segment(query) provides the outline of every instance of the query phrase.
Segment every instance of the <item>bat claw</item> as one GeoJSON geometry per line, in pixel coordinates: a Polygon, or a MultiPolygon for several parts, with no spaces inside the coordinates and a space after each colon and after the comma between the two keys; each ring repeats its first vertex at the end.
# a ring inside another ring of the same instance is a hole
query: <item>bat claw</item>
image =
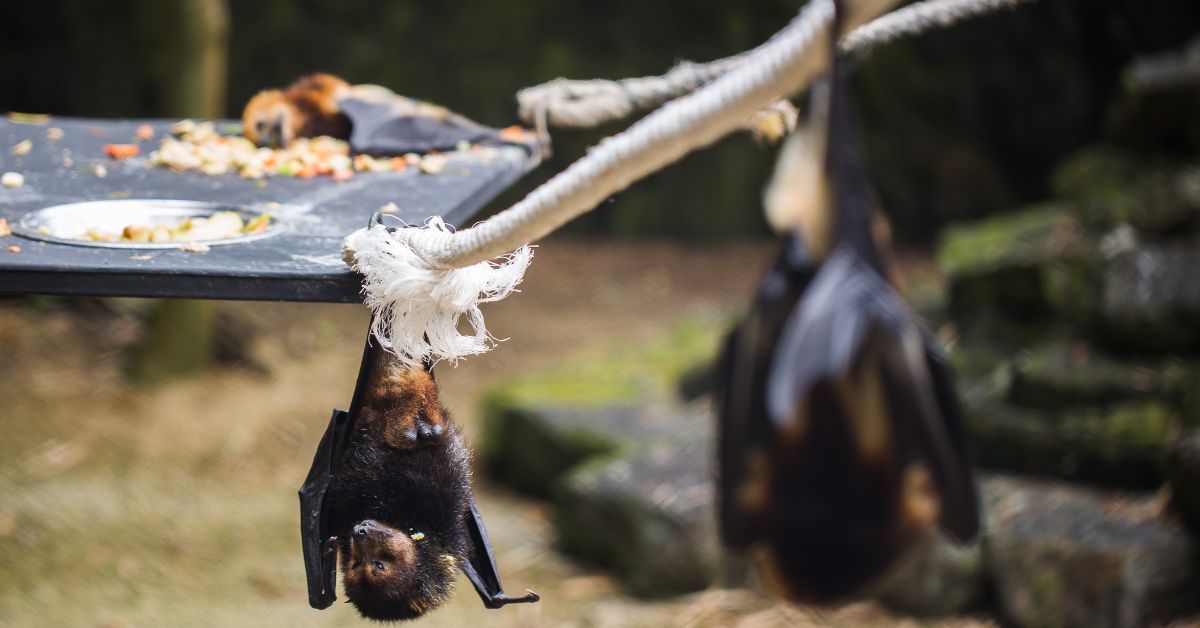
{"type": "Polygon", "coordinates": [[[524,603],[534,603],[540,601],[540,595],[530,589],[526,589],[526,594],[519,597],[512,597],[502,592],[491,596],[490,600],[485,604],[488,608],[497,609],[509,604],[524,603]]]}
{"type": "Polygon", "coordinates": [[[416,429],[406,429],[401,432],[401,436],[405,439],[409,441],[416,441],[418,434],[416,429]]]}

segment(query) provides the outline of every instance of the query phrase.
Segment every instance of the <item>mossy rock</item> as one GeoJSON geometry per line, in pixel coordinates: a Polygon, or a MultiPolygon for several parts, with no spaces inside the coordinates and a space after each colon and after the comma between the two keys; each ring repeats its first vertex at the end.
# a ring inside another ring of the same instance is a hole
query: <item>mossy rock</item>
{"type": "Polygon", "coordinates": [[[1099,317],[1094,336],[1096,341],[1118,350],[1151,353],[1200,352],[1200,271],[1200,240],[1187,243],[1176,243],[1135,246],[1114,254],[1108,262],[1104,275],[1099,317]]]}
{"type": "MultiPolygon", "coordinates": [[[[691,412],[679,405],[676,397],[679,378],[691,365],[713,361],[722,325],[690,320],[673,330],[659,342],[643,347],[618,351],[609,355],[564,364],[545,372],[513,378],[495,387],[485,397],[479,450],[485,466],[496,480],[528,494],[547,497],[569,469],[588,459],[697,429],[691,412]]],[[[711,429],[705,417],[703,429],[711,429]]]]}
{"type": "Polygon", "coordinates": [[[922,618],[942,617],[962,614],[978,608],[982,604],[984,588],[984,569],[981,543],[978,539],[965,545],[956,542],[939,532],[928,536],[912,548],[881,584],[875,595],[886,607],[922,618]]]}
{"type": "Polygon", "coordinates": [[[1120,360],[1081,343],[1060,343],[1040,346],[1017,354],[1012,363],[1012,375],[1009,399],[1018,405],[1053,410],[1067,407],[1128,402],[1139,400],[1156,400],[1187,415],[1188,421],[1199,418],[1192,402],[1193,393],[1200,388],[1200,365],[1171,358],[1158,360],[1136,359],[1120,360]]]}
{"type": "Polygon", "coordinates": [[[1153,234],[1175,235],[1183,231],[1194,231],[1200,227],[1200,168],[1149,160],[1113,147],[1099,146],[1081,151],[1064,162],[1052,176],[1052,185],[1057,196],[1069,202],[1085,225],[1092,230],[1106,230],[1121,224],[1130,224],[1140,231],[1153,234]]]}
{"type": "Polygon", "coordinates": [[[712,444],[709,438],[697,436],[644,448],[635,453],[591,461],[572,472],[557,488],[554,499],[556,528],[559,548],[565,553],[612,571],[630,594],[646,597],[670,596],[702,589],[719,580],[722,560],[712,513],[714,498],[712,444]]]}
{"type": "Polygon", "coordinates": [[[1197,594],[1200,553],[1197,543],[1175,521],[1151,515],[1155,510],[1152,495],[1133,497],[1102,493],[1058,483],[1048,484],[1010,478],[987,478],[982,482],[986,516],[984,544],[984,563],[994,585],[995,599],[1005,623],[1016,626],[1077,626],[1127,628],[1164,624],[1169,620],[1194,610],[1200,598],[1197,594]]]}
{"type": "Polygon", "coordinates": [[[1018,211],[988,218],[978,221],[950,226],[944,231],[938,253],[938,262],[942,269],[951,279],[988,273],[1003,268],[1020,268],[1058,258],[1074,251],[1084,240],[1078,222],[1068,209],[1060,205],[1046,204],[1032,206],[1018,211]]]}
{"type": "Polygon", "coordinates": [[[588,458],[616,451],[620,446],[620,437],[608,426],[617,422],[611,418],[637,410],[630,408],[611,408],[582,411],[574,409],[509,405],[498,399],[488,403],[479,451],[491,479],[525,493],[543,497],[550,495],[557,480],[573,467],[588,458]]]}
{"type": "Polygon", "coordinates": [[[939,263],[949,278],[949,315],[965,336],[1001,338],[1023,343],[1035,337],[1045,328],[1045,321],[1058,317],[1078,320],[1086,316],[1088,304],[1094,302],[1099,290],[1095,268],[1098,261],[1087,237],[1075,217],[1061,206],[1043,205],[973,223],[952,227],[944,233],[938,256],[939,263]]]}
{"type": "Polygon", "coordinates": [[[1164,465],[1166,454],[1180,431],[1180,419],[1171,407],[1159,401],[1132,402],[1105,407],[1101,406],[1048,411],[1017,407],[1000,401],[993,401],[977,405],[967,405],[967,424],[977,463],[985,468],[1072,479],[1114,487],[1147,488],[1160,485],[1164,478],[1164,465]]]}

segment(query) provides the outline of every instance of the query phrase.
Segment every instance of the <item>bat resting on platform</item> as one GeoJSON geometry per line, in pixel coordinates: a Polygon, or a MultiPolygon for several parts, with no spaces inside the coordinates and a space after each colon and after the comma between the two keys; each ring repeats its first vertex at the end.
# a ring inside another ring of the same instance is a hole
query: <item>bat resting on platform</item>
{"type": "Polygon", "coordinates": [[[353,85],[332,74],[317,73],[301,77],[285,89],[269,89],[259,92],[248,101],[242,113],[243,135],[256,145],[277,148],[286,147],[298,138],[328,136],[347,141],[355,153],[399,155],[411,152],[424,153],[434,150],[454,150],[464,142],[501,141],[499,131],[479,124],[438,105],[402,96],[378,85],[362,84],[353,85]]]}

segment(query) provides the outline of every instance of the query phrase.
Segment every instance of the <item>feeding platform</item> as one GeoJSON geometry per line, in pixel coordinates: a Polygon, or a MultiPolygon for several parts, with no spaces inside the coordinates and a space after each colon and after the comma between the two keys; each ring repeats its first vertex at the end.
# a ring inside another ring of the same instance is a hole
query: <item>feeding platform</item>
{"type": "Polygon", "coordinates": [[[445,166],[434,175],[412,167],[399,172],[364,172],[338,183],[328,177],[243,179],[236,174],[210,175],[151,166],[147,157],[173,124],[168,120],[134,121],[52,118],[41,124],[0,119],[0,172],[17,172],[25,178],[19,188],[0,187],[0,215],[14,232],[0,238],[0,293],[331,302],[361,302],[360,279],[341,259],[342,237],[366,225],[372,213],[390,202],[397,206],[396,217],[409,224],[422,224],[430,216],[440,216],[449,224],[460,225],[537,164],[540,158],[528,146],[500,143],[448,154],[445,166]],[[89,228],[120,231],[121,226],[208,215],[221,211],[234,211],[247,223],[266,214],[262,228],[247,235],[209,241],[198,247],[178,242],[106,242],[87,239],[89,228]],[[141,142],[141,155],[117,161],[105,155],[105,144],[133,143],[139,126],[150,125],[155,139],[141,142]],[[27,139],[30,145],[11,151],[27,139]]]}

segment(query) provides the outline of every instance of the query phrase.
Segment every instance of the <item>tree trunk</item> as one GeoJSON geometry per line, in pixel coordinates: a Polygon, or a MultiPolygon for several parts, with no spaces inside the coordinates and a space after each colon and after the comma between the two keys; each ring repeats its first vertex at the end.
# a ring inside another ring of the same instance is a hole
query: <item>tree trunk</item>
{"type": "MultiPolygon", "coordinates": [[[[228,10],[225,0],[144,0],[139,7],[144,57],[158,94],[162,115],[174,117],[220,118],[224,113],[223,107],[227,80],[228,10]]],[[[210,364],[214,355],[215,317],[214,302],[195,300],[162,300],[152,306],[147,332],[141,343],[132,353],[129,368],[130,379],[143,384],[155,383],[172,377],[201,371],[210,364]]]]}

